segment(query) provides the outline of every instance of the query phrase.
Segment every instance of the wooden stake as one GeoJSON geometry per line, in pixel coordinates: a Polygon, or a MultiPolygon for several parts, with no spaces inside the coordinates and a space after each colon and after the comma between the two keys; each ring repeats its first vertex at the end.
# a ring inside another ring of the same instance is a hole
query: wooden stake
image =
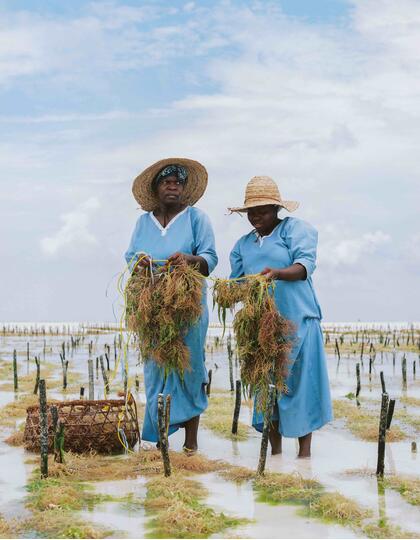
{"type": "Polygon", "coordinates": [[[64,391],[67,387],[67,374],[69,362],[68,360],[64,360],[62,365],[63,373],[63,389],[64,391]]]}
{"type": "Polygon", "coordinates": [[[387,393],[383,393],[382,398],[380,416],[379,426],[378,443],[378,452],[377,467],[376,474],[381,477],[383,477],[384,473],[385,447],[386,437],[386,432],[388,409],[388,402],[389,398],[387,393]]]}
{"type": "Polygon", "coordinates": [[[88,358],[88,369],[89,389],[89,400],[94,400],[94,379],[93,366],[93,362],[92,358],[88,358]]]}
{"type": "Polygon", "coordinates": [[[171,396],[169,393],[166,397],[165,412],[165,430],[166,436],[168,439],[169,433],[170,420],[171,400],[171,396]]]}
{"type": "Polygon", "coordinates": [[[48,478],[48,427],[47,408],[46,385],[45,379],[41,379],[39,382],[39,404],[40,426],[40,443],[41,465],[41,478],[48,478]]]}
{"type": "Polygon", "coordinates": [[[237,434],[238,430],[238,421],[240,412],[241,404],[241,381],[236,379],[235,405],[232,426],[232,434],[237,434]]]}
{"type": "Polygon", "coordinates": [[[17,353],[15,349],[13,352],[13,363],[14,383],[14,391],[17,392],[18,390],[18,379],[17,360],[17,353]]]}
{"type": "Polygon", "coordinates": [[[382,392],[383,394],[386,393],[386,387],[384,377],[383,371],[381,371],[380,374],[380,378],[381,382],[382,392]]]}
{"type": "Polygon", "coordinates": [[[340,350],[337,338],[335,340],[335,348],[336,354],[338,355],[338,359],[339,361],[341,357],[340,354],[340,350]]]}
{"type": "Polygon", "coordinates": [[[402,376],[403,386],[406,387],[407,385],[407,362],[405,354],[404,355],[402,359],[402,376]]]}
{"type": "Polygon", "coordinates": [[[209,398],[211,390],[212,374],[212,370],[211,368],[208,372],[208,382],[206,388],[206,393],[209,398]]]}
{"type": "Polygon", "coordinates": [[[357,381],[356,396],[357,397],[359,396],[361,388],[360,373],[360,364],[358,363],[356,363],[356,377],[357,381]]]}
{"type": "Polygon", "coordinates": [[[164,396],[161,392],[158,396],[158,425],[159,433],[160,447],[164,468],[164,473],[165,477],[169,477],[171,474],[171,468],[169,455],[168,448],[168,438],[166,434],[165,407],[164,396]]]}
{"type": "Polygon", "coordinates": [[[269,431],[270,427],[275,395],[275,386],[270,384],[269,386],[268,401],[266,410],[264,416],[264,421],[263,428],[260,451],[259,464],[258,462],[257,475],[261,476],[264,474],[267,452],[269,431]]]}
{"type": "Polygon", "coordinates": [[[390,428],[394,412],[395,406],[395,399],[391,399],[389,402],[389,405],[387,415],[387,422],[386,429],[389,430],[390,428]]]}
{"type": "Polygon", "coordinates": [[[58,414],[58,410],[56,406],[52,405],[50,409],[52,418],[52,431],[54,435],[54,461],[60,463],[64,463],[64,423],[59,419],[58,414]]]}
{"type": "Polygon", "coordinates": [[[104,364],[103,356],[101,354],[99,358],[102,373],[104,384],[104,388],[105,400],[107,397],[108,392],[109,394],[109,383],[105,369],[104,364]]]}
{"type": "Polygon", "coordinates": [[[54,435],[54,460],[59,463],[65,463],[64,454],[64,433],[65,425],[60,418],[57,424],[57,428],[54,435]]]}
{"type": "Polygon", "coordinates": [[[40,363],[39,358],[35,356],[36,370],[36,379],[35,383],[34,392],[35,396],[38,392],[40,379],[40,363]]]}
{"type": "Polygon", "coordinates": [[[230,343],[229,339],[228,341],[227,349],[228,351],[228,356],[229,370],[230,390],[232,393],[234,390],[233,367],[233,352],[230,343]]]}
{"type": "Polygon", "coordinates": [[[56,405],[52,405],[50,408],[52,421],[52,428],[53,434],[55,431],[57,426],[58,420],[58,409],[56,405]]]}

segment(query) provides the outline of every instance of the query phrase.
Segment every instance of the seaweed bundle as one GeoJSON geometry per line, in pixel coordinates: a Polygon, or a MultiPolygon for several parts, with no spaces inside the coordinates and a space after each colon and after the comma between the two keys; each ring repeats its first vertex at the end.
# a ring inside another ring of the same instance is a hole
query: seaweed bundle
{"type": "Polygon", "coordinates": [[[269,384],[274,384],[279,391],[285,391],[284,381],[288,372],[289,354],[293,345],[294,331],[293,324],[282,316],[277,309],[272,295],[274,284],[262,276],[252,276],[242,281],[216,280],[213,291],[213,298],[219,309],[219,319],[225,323],[227,309],[233,309],[239,302],[243,305],[235,315],[233,324],[239,360],[241,367],[241,378],[244,386],[248,388],[249,394],[255,393],[257,400],[257,410],[264,410],[267,402],[269,384]]]}
{"type": "Polygon", "coordinates": [[[184,370],[190,369],[190,357],[189,350],[184,342],[184,338],[189,328],[198,321],[202,308],[201,303],[203,288],[203,276],[193,267],[184,263],[173,267],[163,266],[155,268],[152,273],[148,269],[142,269],[132,274],[125,289],[126,301],[126,320],[128,328],[137,335],[141,354],[144,359],[152,359],[165,369],[165,375],[174,370],[182,376],[184,370]]]}
{"type": "Polygon", "coordinates": [[[223,325],[223,332],[225,331],[226,317],[226,313],[228,309],[233,311],[235,305],[243,300],[243,292],[245,284],[238,281],[220,279],[216,279],[213,288],[213,305],[218,305],[218,314],[219,320],[223,325]]]}

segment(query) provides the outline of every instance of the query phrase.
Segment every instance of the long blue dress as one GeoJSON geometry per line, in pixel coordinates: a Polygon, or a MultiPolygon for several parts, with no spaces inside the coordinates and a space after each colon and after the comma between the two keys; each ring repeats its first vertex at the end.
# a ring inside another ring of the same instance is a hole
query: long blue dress
{"type": "MultiPolygon", "coordinates": [[[[291,217],[285,217],[268,236],[260,237],[255,230],[240,238],[235,245],[230,255],[231,269],[231,279],[245,275],[259,273],[265,268],[284,268],[296,263],[302,264],[307,270],[307,279],[296,281],[275,281],[274,294],[276,305],[282,315],[294,323],[296,331],[296,340],[290,356],[291,366],[286,382],[287,392],[278,397],[272,420],[279,420],[279,433],[287,437],[300,437],[312,432],[332,420],[332,411],[328,376],[320,321],[322,316],[313,285],[311,275],[315,269],[317,240],[317,231],[305,221],[291,217]]],[[[254,405],[253,425],[259,432],[263,429],[263,413],[256,410],[254,405]]]]}
{"type": "MultiPolygon", "coordinates": [[[[208,381],[205,363],[205,342],[208,325],[208,313],[206,287],[204,282],[202,301],[202,315],[198,322],[190,328],[184,340],[190,351],[191,371],[185,370],[183,382],[177,373],[171,372],[165,380],[163,370],[151,359],[146,359],[144,366],[144,377],[146,396],[146,405],[142,436],[143,440],[154,442],[159,440],[157,420],[157,401],[159,393],[171,394],[170,434],[176,431],[182,423],[202,413],[207,407],[207,398],[204,386],[208,381]]],[[[129,264],[137,259],[136,254],[145,253],[154,259],[166,259],[175,252],[179,252],[201,256],[207,261],[209,273],[213,271],[218,261],[215,249],[215,242],[213,230],[207,215],[199,209],[188,207],[181,212],[164,228],[151,212],[141,215],[138,220],[125,256],[129,264]]]]}

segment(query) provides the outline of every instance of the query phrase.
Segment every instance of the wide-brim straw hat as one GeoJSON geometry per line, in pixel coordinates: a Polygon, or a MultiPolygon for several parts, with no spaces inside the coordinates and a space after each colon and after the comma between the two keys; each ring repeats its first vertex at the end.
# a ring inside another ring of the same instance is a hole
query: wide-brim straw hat
{"type": "Polygon", "coordinates": [[[290,212],[296,211],[300,203],[296,201],[283,200],[281,196],[276,182],[271,178],[267,176],[255,176],[248,182],[245,193],[245,199],[242,207],[235,207],[227,209],[231,212],[247,212],[249,208],[267,205],[275,205],[284,208],[290,212]]]}
{"type": "Polygon", "coordinates": [[[150,166],[137,176],[133,182],[132,191],[136,200],[144,211],[152,211],[159,207],[159,202],[157,197],[152,188],[152,182],[159,172],[165,167],[169,165],[181,165],[187,169],[188,179],[183,191],[182,198],[182,203],[192,206],[200,199],[206,190],[208,179],[208,174],[206,168],[199,162],[186,158],[169,158],[158,161],[150,166]]]}

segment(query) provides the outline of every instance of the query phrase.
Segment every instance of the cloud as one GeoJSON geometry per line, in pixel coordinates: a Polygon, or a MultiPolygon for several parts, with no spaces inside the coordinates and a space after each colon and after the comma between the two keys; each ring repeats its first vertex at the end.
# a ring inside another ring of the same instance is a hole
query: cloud
{"type": "MultiPolygon", "coordinates": [[[[417,153],[420,128],[419,1],[353,0],[351,14],[344,24],[318,24],[282,13],[278,2],[214,2],[207,10],[202,3],[187,2],[177,10],[155,2],[146,11],[115,2],[97,2],[69,19],[25,13],[4,16],[0,44],[0,79],[17,88],[16,96],[35,79],[34,89],[51,80],[66,80],[65,93],[53,86],[64,109],[56,111],[54,98],[49,108],[35,106],[22,127],[15,111],[0,149],[2,178],[28,179],[30,198],[35,185],[48,191],[48,208],[63,214],[58,194],[47,186],[56,180],[78,200],[82,193],[97,194],[104,207],[95,237],[89,219],[91,212],[78,208],[67,216],[60,231],[42,240],[43,253],[60,253],[79,242],[92,247],[93,237],[103,246],[106,233],[119,226],[121,234],[113,237],[113,250],[134,225],[139,210],[130,193],[131,180],[154,160],[172,155],[187,156],[203,161],[209,172],[209,186],[200,206],[209,214],[215,226],[220,258],[217,274],[228,274],[228,253],[238,236],[250,229],[246,219],[224,215],[226,207],[241,204],[246,182],[255,174],[267,174],[277,179],[283,197],[302,202],[296,216],[308,220],[320,230],[320,265],[315,278],[323,292],[322,302],[335,317],[346,318],[356,293],[364,288],[357,307],[359,317],[367,309],[376,310],[377,287],[395,294],[391,309],[379,316],[405,318],[418,309],[409,290],[417,276],[409,264],[400,285],[408,294],[394,293],[392,276],[402,275],[393,239],[407,238],[417,229],[420,164],[417,153]],[[69,95],[75,97],[75,86],[96,84],[98,103],[104,98],[105,108],[77,108],[86,96],[79,96],[66,108],[69,95]],[[339,267],[340,291],[346,290],[349,302],[339,304],[330,277],[339,267]],[[354,266],[363,263],[363,274],[356,283],[354,266]],[[137,92],[149,83],[157,92],[137,92]],[[377,266],[383,262],[388,269],[378,277],[377,266]],[[76,212],[75,226],[69,218],[76,212]]],[[[406,255],[414,262],[419,240],[414,237],[405,244],[406,255]]]]}
{"type": "Polygon", "coordinates": [[[379,250],[380,252],[381,247],[391,242],[391,236],[380,230],[364,233],[357,237],[343,237],[343,231],[335,227],[331,226],[326,229],[326,234],[321,235],[321,240],[320,247],[318,251],[318,259],[320,267],[330,267],[334,268],[341,267],[353,267],[361,261],[363,257],[368,256],[371,260],[379,250]]]}
{"type": "Polygon", "coordinates": [[[127,111],[119,110],[111,110],[99,114],[89,113],[82,114],[80,113],[56,114],[49,114],[37,116],[31,116],[27,115],[23,116],[13,116],[9,115],[5,116],[0,116],[0,123],[11,124],[51,124],[76,123],[85,122],[108,121],[123,120],[128,118],[141,117],[140,115],[136,115],[127,111]]]}
{"type": "Polygon", "coordinates": [[[97,198],[91,197],[71,212],[63,214],[61,217],[63,224],[59,230],[53,235],[46,237],[41,240],[41,247],[43,252],[47,255],[55,255],[60,252],[68,249],[74,246],[89,245],[96,244],[97,240],[93,234],[89,232],[88,227],[92,213],[101,206],[97,198]]]}
{"type": "Polygon", "coordinates": [[[219,33],[200,21],[199,9],[195,15],[194,3],[187,3],[183,11],[175,10],[164,3],[153,3],[139,7],[128,6],[115,2],[93,2],[71,18],[44,16],[34,11],[3,12],[0,24],[0,84],[9,85],[24,77],[41,77],[73,85],[91,83],[97,76],[108,77],[116,72],[137,70],[147,67],[161,65],[178,58],[203,55],[228,43],[219,33]]]}
{"type": "Polygon", "coordinates": [[[401,259],[404,259],[409,267],[413,268],[417,273],[420,266],[420,232],[416,232],[408,237],[406,241],[403,243],[402,248],[401,259]]]}

